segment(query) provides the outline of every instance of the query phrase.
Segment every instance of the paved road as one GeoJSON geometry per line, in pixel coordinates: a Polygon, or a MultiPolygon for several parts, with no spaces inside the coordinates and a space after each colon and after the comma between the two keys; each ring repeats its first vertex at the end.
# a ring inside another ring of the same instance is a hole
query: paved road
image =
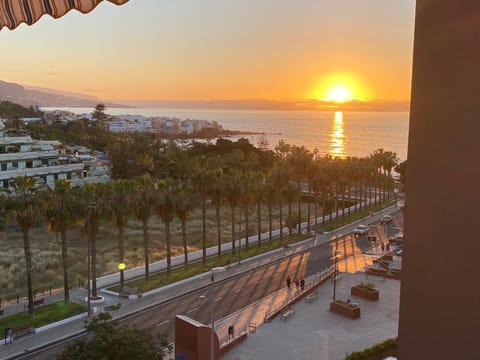
{"type": "MultiPolygon", "coordinates": [[[[334,237],[329,242],[330,235],[319,236],[319,241],[312,241],[299,248],[285,249],[282,253],[243,273],[229,275],[228,272],[233,271],[234,267],[230,268],[215,285],[215,316],[216,320],[223,318],[248,305],[277,291],[286,285],[285,280],[289,275],[292,279],[306,277],[319,271],[331,265],[334,250],[340,250],[339,271],[348,271],[349,266],[361,259],[361,254],[370,249],[372,244],[364,237],[355,237],[349,232],[352,228],[348,228],[342,236],[334,237]]],[[[206,324],[210,323],[210,286],[207,285],[181,296],[166,300],[127,318],[124,322],[141,327],[151,327],[155,332],[168,333],[170,340],[174,341],[174,319],[176,314],[183,314],[206,324]]],[[[64,345],[50,347],[47,351],[23,358],[28,359],[51,359],[63,349],[64,345]]],[[[381,234],[382,228],[375,223],[371,228],[381,241],[387,241],[386,236],[381,234]]],[[[395,215],[393,224],[389,226],[393,232],[401,220],[401,215],[395,215]]],[[[209,273],[205,273],[204,277],[209,277],[209,273]]]]}

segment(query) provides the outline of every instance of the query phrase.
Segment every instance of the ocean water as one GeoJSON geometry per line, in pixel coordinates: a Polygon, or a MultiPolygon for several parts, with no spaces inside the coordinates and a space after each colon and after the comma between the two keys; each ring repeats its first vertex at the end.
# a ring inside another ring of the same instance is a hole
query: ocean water
{"type": "MultiPolygon", "coordinates": [[[[282,139],[288,143],[306,147],[310,150],[318,149],[320,155],[329,154],[335,156],[355,156],[360,157],[369,155],[378,148],[395,152],[400,160],[405,160],[407,156],[408,124],[409,112],[356,112],[346,111],[342,112],[328,111],[282,111],[248,110],[172,109],[134,108],[111,108],[106,110],[110,115],[126,114],[152,116],[161,116],[176,117],[182,119],[192,119],[215,120],[222,125],[224,129],[260,132],[265,133],[271,149],[282,139]]],[[[61,108],[76,113],[92,113],[92,108],[61,108]]],[[[256,145],[261,135],[245,136],[256,145]]],[[[240,137],[235,135],[232,140],[240,137]]],[[[53,110],[51,107],[43,110],[53,110]]]]}

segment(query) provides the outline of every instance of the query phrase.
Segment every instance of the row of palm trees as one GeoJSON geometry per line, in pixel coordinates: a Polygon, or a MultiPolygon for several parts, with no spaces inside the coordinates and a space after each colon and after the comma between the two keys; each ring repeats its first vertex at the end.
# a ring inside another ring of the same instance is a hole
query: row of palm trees
{"type": "MultiPolygon", "coordinates": [[[[154,215],[164,223],[167,273],[171,273],[171,245],[170,224],[177,218],[181,224],[181,234],[185,268],[188,266],[188,251],[187,222],[194,209],[201,209],[202,231],[201,243],[203,263],[207,261],[207,209],[215,208],[216,241],[218,256],[222,257],[221,208],[230,208],[232,253],[236,253],[235,243],[238,233],[236,226],[236,213],[239,208],[244,214],[245,247],[249,248],[250,224],[250,212],[256,211],[258,244],[261,243],[262,222],[261,210],[267,208],[269,239],[272,240],[273,208],[278,207],[278,219],[280,226],[280,237],[284,237],[283,228],[287,225],[290,235],[297,224],[299,228],[302,218],[301,202],[307,202],[307,231],[311,228],[311,208],[313,204],[315,223],[318,218],[318,208],[322,208],[322,216],[325,221],[328,213],[335,212],[337,216],[345,216],[346,203],[353,203],[357,210],[373,197],[381,201],[387,200],[392,188],[391,172],[397,161],[394,153],[377,149],[370,157],[344,159],[321,156],[304,148],[280,142],[275,149],[275,160],[271,166],[260,168],[258,158],[255,153],[246,155],[237,150],[223,156],[216,154],[202,154],[187,158],[180,152],[175,152],[171,160],[175,165],[175,172],[156,179],[146,175],[127,180],[119,179],[107,184],[85,184],[82,188],[72,189],[68,180],[57,180],[53,189],[40,187],[32,178],[20,177],[14,180],[9,194],[2,197],[5,211],[3,217],[10,215],[14,217],[22,233],[26,266],[29,313],[34,314],[33,300],[32,267],[29,232],[32,227],[44,220],[50,230],[60,234],[64,284],[65,301],[69,302],[68,257],[68,231],[81,222],[90,246],[92,279],[96,279],[96,261],[97,237],[100,227],[107,222],[114,224],[118,232],[118,262],[125,262],[125,243],[124,232],[129,220],[134,219],[142,223],[145,278],[149,279],[150,251],[149,221],[154,215]],[[284,219],[283,204],[288,204],[288,216],[284,219]],[[293,215],[293,202],[298,204],[297,215],[293,215]]],[[[92,298],[97,296],[96,281],[92,281],[92,298]]],[[[121,270],[121,284],[125,279],[121,270]]]]}

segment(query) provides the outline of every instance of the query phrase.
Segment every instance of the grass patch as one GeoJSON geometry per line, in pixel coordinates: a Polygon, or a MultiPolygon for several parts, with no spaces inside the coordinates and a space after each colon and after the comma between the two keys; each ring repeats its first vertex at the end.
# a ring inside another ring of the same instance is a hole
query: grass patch
{"type": "Polygon", "coordinates": [[[342,226],[349,224],[357,220],[362,219],[366,217],[372,213],[377,212],[383,209],[391,206],[395,204],[394,200],[383,204],[378,204],[372,205],[366,208],[361,209],[354,212],[352,211],[349,215],[345,213],[345,216],[341,216],[341,212],[339,212],[339,217],[335,219],[325,221],[325,224],[319,225],[315,229],[319,230],[321,227],[325,231],[331,231],[342,226]]]}
{"type": "Polygon", "coordinates": [[[396,338],[392,338],[384,341],[369,348],[362,351],[357,352],[353,352],[349,354],[348,353],[344,360],[381,360],[389,356],[396,356],[397,340],[396,338]]]}
{"type": "MultiPolygon", "coordinates": [[[[148,283],[143,277],[132,281],[126,282],[125,285],[130,288],[137,288],[140,293],[152,290],[205,272],[214,267],[232,264],[238,261],[238,248],[236,254],[228,253],[223,253],[221,259],[216,257],[207,259],[205,266],[202,262],[194,262],[190,263],[187,269],[180,267],[172,269],[171,274],[168,276],[165,271],[154,273],[149,276],[148,283]]],[[[311,235],[304,235],[292,234],[292,236],[284,236],[283,241],[278,238],[268,241],[263,241],[260,245],[256,244],[250,245],[248,251],[244,248],[241,249],[240,254],[241,259],[249,258],[284,246],[291,243],[307,239],[311,235]]],[[[121,287],[119,285],[108,288],[108,290],[119,292],[121,287]]]]}
{"type": "Polygon", "coordinates": [[[62,301],[38,307],[35,310],[35,315],[31,318],[29,317],[28,312],[22,312],[0,319],[0,339],[4,338],[5,330],[6,326],[11,328],[24,325],[29,325],[35,327],[40,327],[76,315],[80,314],[86,311],[84,307],[77,303],[71,302],[67,305],[62,301]]]}

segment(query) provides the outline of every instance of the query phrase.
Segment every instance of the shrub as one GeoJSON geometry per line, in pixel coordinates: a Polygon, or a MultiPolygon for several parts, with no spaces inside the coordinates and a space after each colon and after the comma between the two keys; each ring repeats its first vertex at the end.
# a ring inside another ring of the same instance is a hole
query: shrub
{"type": "Polygon", "coordinates": [[[360,283],[356,286],[365,290],[369,290],[371,291],[376,290],[375,285],[369,282],[362,282],[360,283]]]}
{"type": "Polygon", "coordinates": [[[397,345],[397,341],[396,337],[391,339],[388,339],[382,342],[362,351],[357,352],[353,352],[349,354],[348,353],[344,360],[367,360],[371,358],[376,357],[376,358],[380,355],[385,355],[384,353],[388,351],[395,351],[397,345]]]}

